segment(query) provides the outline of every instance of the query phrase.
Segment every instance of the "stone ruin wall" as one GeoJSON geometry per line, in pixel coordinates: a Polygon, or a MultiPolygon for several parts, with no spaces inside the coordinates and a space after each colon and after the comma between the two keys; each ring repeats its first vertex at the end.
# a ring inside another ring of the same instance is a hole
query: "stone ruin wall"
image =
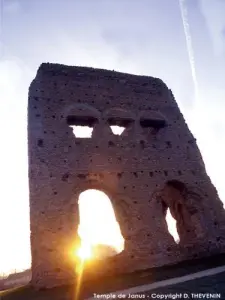
{"type": "Polygon", "coordinates": [[[42,64],[29,88],[28,121],[30,203],[32,267],[32,284],[36,287],[50,287],[71,281],[74,277],[74,263],[67,251],[76,240],[79,220],[77,201],[80,193],[86,189],[95,188],[104,191],[111,199],[125,242],[125,250],[105,263],[96,265],[94,269],[94,275],[127,272],[175,263],[181,261],[224,251],[224,210],[216,191],[205,171],[205,167],[195,139],[190,132],[178,107],[172,93],[160,79],[144,76],[139,76],[104,70],[82,67],[71,67],[54,64],[42,64]],[[78,121],[94,125],[92,138],[75,138],[72,129],[67,123],[78,121]],[[168,231],[165,219],[167,206],[177,221],[177,227],[180,237],[180,243],[176,244],[168,231]],[[123,124],[127,128],[121,136],[114,135],[110,129],[110,125],[123,124]]]}

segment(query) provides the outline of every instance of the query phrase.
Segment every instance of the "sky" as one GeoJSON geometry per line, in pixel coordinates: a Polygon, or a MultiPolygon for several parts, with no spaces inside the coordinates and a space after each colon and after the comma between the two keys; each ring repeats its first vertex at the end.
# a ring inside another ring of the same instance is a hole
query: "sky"
{"type": "Polygon", "coordinates": [[[196,138],[206,164],[207,171],[218,191],[222,201],[225,202],[225,188],[223,174],[225,167],[225,46],[225,0],[180,0],[186,9],[186,30],[188,34],[189,47],[188,48],[178,0],[40,0],[0,0],[0,134],[1,138],[0,157],[1,170],[0,175],[1,188],[0,207],[0,273],[30,267],[29,228],[28,168],[27,157],[27,96],[29,84],[35,76],[38,66],[43,62],[48,62],[96,67],[130,73],[159,77],[171,88],[189,126],[196,138]]]}

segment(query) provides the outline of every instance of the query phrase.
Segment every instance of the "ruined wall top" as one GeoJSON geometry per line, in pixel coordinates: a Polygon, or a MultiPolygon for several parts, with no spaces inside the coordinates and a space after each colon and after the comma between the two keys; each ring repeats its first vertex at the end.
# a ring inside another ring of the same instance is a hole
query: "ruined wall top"
{"type": "Polygon", "coordinates": [[[62,65],[58,64],[43,63],[39,68],[37,74],[30,87],[29,94],[28,109],[30,150],[30,160],[40,158],[50,164],[48,152],[52,154],[52,165],[57,165],[55,161],[64,161],[63,154],[72,158],[69,164],[75,170],[84,170],[91,168],[96,171],[118,169],[148,169],[159,162],[170,169],[171,160],[177,161],[179,157],[187,162],[199,161],[195,154],[186,145],[191,144],[196,149],[196,143],[185,122],[172,93],[161,79],[147,76],[143,76],[87,67],[62,65]],[[72,126],[88,126],[92,128],[92,138],[81,141],[74,138],[72,126]],[[113,133],[110,126],[121,126],[125,128],[122,134],[118,136],[113,133]],[[132,164],[124,154],[125,148],[132,157],[132,164]],[[122,167],[122,159],[125,165],[122,167]]]}
{"type": "Polygon", "coordinates": [[[78,66],[70,66],[61,64],[53,63],[42,63],[38,69],[36,79],[40,76],[63,76],[67,77],[68,76],[72,78],[73,77],[89,75],[91,80],[91,77],[96,80],[96,76],[99,78],[103,77],[107,79],[114,79],[118,78],[122,79],[123,78],[129,80],[130,84],[132,81],[135,82],[145,81],[145,86],[152,81],[156,83],[154,84],[159,84],[167,88],[166,84],[160,79],[155,77],[143,75],[138,75],[110,70],[103,69],[90,67],[78,66]]]}
{"type": "Polygon", "coordinates": [[[76,66],[69,66],[60,64],[46,63],[42,63],[37,72],[35,79],[33,80],[29,89],[29,94],[43,99],[52,98],[51,102],[57,102],[59,107],[62,103],[62,99],[79,103],[96,104],[100,110],[103,109],[103,104],[109,107],[119,105],[124,108],[132,108],[136,110],[142,109],[147,110],[156,110],[167,115],[173,111],[174,116],[181,113],[171,91],[161,79],[155,77],[129,74],[115,71],[88,67],[76,66]],[[81,91],[83,94],[81,97],[81,91]]]}

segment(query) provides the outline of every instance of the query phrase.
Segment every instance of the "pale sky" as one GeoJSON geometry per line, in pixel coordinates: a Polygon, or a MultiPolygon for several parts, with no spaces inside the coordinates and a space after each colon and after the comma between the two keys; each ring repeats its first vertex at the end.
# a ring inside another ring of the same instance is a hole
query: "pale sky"
{"type": "Polygon", "coordinates": [[[27,95],[29,84],[35,76],[38,66],[43,62],[49,62],[96,67],[125,72],[153,76],[163,79],[172,90],[190,128],[196,137],[204,159],[208,173],[216,187],[223,202],[225,202],[225,187],[224,180],[225,160],[223,155],[225,150],[225,0],[186,0],[188,23],[192,41],[196,75],[198,86],[198,98],[196,98],[180,9],[178,0],[0,0],[0,71],[0,133],[1,137],[0,158],[1,171],[0,175],[1,185],[0,212],[0,272],[8,272],[14,268],[19,269],[29,267],[30,261],[29,236],[29,212],[27,158],[27,95]]]}

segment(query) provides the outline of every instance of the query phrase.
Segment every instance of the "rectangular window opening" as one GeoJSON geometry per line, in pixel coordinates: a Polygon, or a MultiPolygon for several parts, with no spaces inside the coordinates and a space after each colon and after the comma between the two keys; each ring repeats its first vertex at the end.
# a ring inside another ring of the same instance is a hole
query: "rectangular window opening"
{"type": "Polygon", "coordinates": [[[121,118],[115,117],[113,118],[109,118],[108,120],[108,124],[109,124],[111,129],[113,133],[113,134],[117,135],[121,135],[125,130],[127,128],[132,124],[133,120],[132,120],[128,118],[121,118]]]}
{"type": "Polygon", "coordinates": [[[74,136],[77,138],[91,138],[92,136],[94,125],[98,122],[97,118],[96,118],[89,116],[68,116],[67,119],[67,125],[73,129],[74,136]]]}

